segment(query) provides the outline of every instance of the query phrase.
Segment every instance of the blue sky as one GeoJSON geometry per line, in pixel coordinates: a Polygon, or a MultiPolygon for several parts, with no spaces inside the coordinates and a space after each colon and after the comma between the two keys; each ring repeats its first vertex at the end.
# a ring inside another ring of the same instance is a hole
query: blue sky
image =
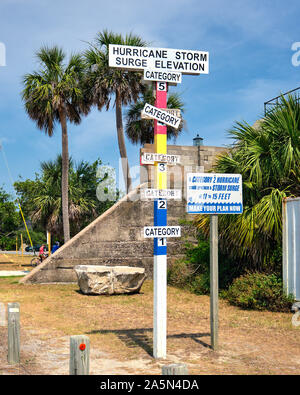
{"type": "MultiPolygon", "coordinates": [[[[51,139],[39,130],[26,114],[21,100],[22,78],[25,74],[38,69],[34,53],[44,44],[61,46],[67,54],[83,51],[99,31],[106,29],[125,34],[131,32],[139,35],[152,46],[210,51],[210,75],[183,76],[183,83],[172,90],[181,93],[185,106],[187,129],[178,140],[176,144],[191,145],[193,137],[198,133],[204,138],[204,144],[221,146],[230,143],[226,133],[236,120],[252,123],[263,114],[263,102],[279,94],[300,86],[300,67],[293,66],[291,60],[294,53],[291,49],[293,43],[300,41],[299,16],[299,2],[295,0],[288,1],[226,0],[158,0],[147,1],[139,0],[113,0],[109,2],[101,0],[0,0],[0,42],[6,46],[6,67],[0,67],[0,138],[5,151],[13,178],[33,178],[42,160],[54,159],[61,150],[61,132],[59,126],[51,139]]],[[[119,156],[116,133],[114,110],[100,112],[94,109],[78,126],[69,125],[69,151],[76,161],[85,160],[92,161],[99,157],[106,163],[118,169],[119,156]]],[[[130,166],[139,165],[139,146],[134,146],[127,141],[127,148],[130,166]]],[[[10,182],[3,159],[0,154],[0,185],[11,191],[10,182]]]]}

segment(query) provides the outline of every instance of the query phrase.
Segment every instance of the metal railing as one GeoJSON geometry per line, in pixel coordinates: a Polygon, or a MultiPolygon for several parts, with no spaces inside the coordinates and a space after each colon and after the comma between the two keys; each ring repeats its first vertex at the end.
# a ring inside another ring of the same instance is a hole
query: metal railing
{"type": "MultiPolygon", "coordinates": [[[[279,99],[283,96],[285,96],[300,90],[300,87],[298,87],[294,89],[284,93],[276,97],[271,99],[268,101],[264,103],[264,112],[265,116],[266,116],[268,112],[272,111],[272,110],[274,107],[279,105],[280,103],[279,99]],[[271,109],[268,108],[272,107],[271,108],[271,109]]],[[[300,100],[300,96],[295,99],[298,101],[300,100]]]]}

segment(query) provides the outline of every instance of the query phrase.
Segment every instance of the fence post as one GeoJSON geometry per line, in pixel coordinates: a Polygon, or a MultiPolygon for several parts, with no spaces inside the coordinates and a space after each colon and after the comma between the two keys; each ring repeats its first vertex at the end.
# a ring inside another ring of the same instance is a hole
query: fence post
{"type": "Polygon", "coordinates": [[[166,365],[162,367],[162,375],[188,375],[188,369],[186,364],[169,364],[171,365],[166,365]]]}
{"type": "Polygon", "coordinates": [[[83,335],[70,336],[70,354],[69,375],[89,375],[89,362],[90,346],[90,342],[88,337],[83,335]]]}
{"type": "Polygon", "coordinates": [[[0,303],[0,326],[4,327],[5,325],[6,327],[6,315],[5,304],[1,302],[0,303]]]}
{"type": "Polygon", "coordinates": [[[9,364],[16,364],[20,362],[20,308],[19,303],[8,303],[8,309],[7,307],[8,313],[8,354],[7,358],[9,364]]]}

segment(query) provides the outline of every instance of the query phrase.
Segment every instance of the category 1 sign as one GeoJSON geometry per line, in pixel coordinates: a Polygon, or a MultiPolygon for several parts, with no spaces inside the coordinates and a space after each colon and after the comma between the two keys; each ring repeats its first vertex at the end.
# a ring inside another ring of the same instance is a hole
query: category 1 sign
{"type": "Polygon", "coordinates": [[[140,47],[109,44],[109,67],[114,67],[123,69],[140,70],[148,69],[154,71],[169,72],[173,72],[175,71],[184,74],[209,74],[209,53],[205,51],[185,50],[162,48],[140,47]]]}
{"type": "Polygon", "coordinates": [[[187,173],[187,213],[194,214],[240,214],[243,212],[242,189],[242,176],[238,174],[198,173],[187,173]]]}
{"type": "Polygon", "coordinates": [[[176,129],[178,129],[179,126],[181,121],[181,118],[175,117],[177,116],[172,115],[167,112],[162,110],[147,103],[146,103],[142,112],[142,117],[144,116],[148,116],[149,118],[158,120],[160,122],[170,126],[176,129]]]}
{"type": "Polygon", "coordinates": [[[147,238],[168,237],[181,237],[181,227],[179,226],[146,226],[148,227],[144,227],[144,237],[147,238]]]}

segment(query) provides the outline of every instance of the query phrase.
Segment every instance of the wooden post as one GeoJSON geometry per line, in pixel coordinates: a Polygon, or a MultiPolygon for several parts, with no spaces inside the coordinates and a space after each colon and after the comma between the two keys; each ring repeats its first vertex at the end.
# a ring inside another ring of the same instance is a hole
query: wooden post
{"type": "Polygon", "coordinates": [[[186,364],[171,364],[162,367],[162,375],[188,375],[188,369],[186,364]]]}
{"type": "Polygon", "coordinates": [[[6,327],[6,323],[5,304],[1,302],[0,302],[0,326],[4,327],[5,325],[6,327]]]}
{"type": "Polygon", "coordinates": [[[22,257],[22,261],[23,259],[24,250],[23,247],[23,236],[21,233],[21,245],[22,257]]]}
{"type": "Polygon", "coordinates": [[[49,257],[51,253],[51,233],[47,231],[47,236],[48,252],[49,257]]]}
{"type": "Polygon", "coordinates": [[[210,215],[210,314],[211,336],[211,346],[213,350],[218,350],[218,216],[214,214],[215,215],[210,215]]]}
{"type": "Polygon", "coordinates": [[[88,337],[83,335],[70,336],[70,354],[69,375],[89,375],[89,362],[90,346],[90,342],[88,337]]]}
{"type": "Polygon", "coordinates": [[[20,310],[19,303],[8,303],[8,354],[7,358],[9,364],[16,364],[20,362],[20,310]]]}

